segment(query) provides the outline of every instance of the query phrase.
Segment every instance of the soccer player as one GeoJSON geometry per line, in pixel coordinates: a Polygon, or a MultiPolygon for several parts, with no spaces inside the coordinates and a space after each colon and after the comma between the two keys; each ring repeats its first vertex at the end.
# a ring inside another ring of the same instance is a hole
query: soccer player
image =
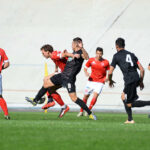
{"type": "Polygon", "coordinates": [[[8,113],[8,110],[6,102],[4,99],[2,95],[2,77],[1,73],[3,69],[5,69],[9,67],[9,61],[7,56],[4,50],[0,48],[0,105],[4,113],[4,118],[8,120],[10,119],[10,117],[8,113]]]}
{"type": "MultiPolygon", "coordinates": [[[[45,77],[45,80],[49,79],[51,77],[56,73],[58,72],[58,67],[61,71],[61,72],[63,71],[67,61],[67,58],[65,57],[62,58],[61,56],[62,52],[60,51],[54,51],[53,47],[51,45],[47,44],[41,47],[41,52],[43,56],[47,59],[50,58],[55,64],[55,73],[48,75],[50,76],[45,77]]],[[[61,97],[61,96],[55,91],[61,87],[62,86],[55,86],[50,88],[49,88],[47,93],[48,97],[48,103],[43,106],[42,109],[49,109],[47,108],[51,107],[55,105],[55,101],[54,103],[53,99],[60,105],[62,109],[65,109],[65,113],[68,111],[69,111],[69,106],[65,105],[61,97]]],[[[27,101],[30,102],[35,106],[38,103],[32,103],[34,102],[29,100],[31,99],[26,98],[27,101]]],[[[63,115],[59,115],[59,117],[62,117],[64,114],[63,115]]]]}
{"type": "Polygon", "coordinates": [[[132,115],[132,108],[135,107],[143,107],[149,105],[150,105],[150,101],[146,101],[138,100],[137,89],[138,85],[140,88],[140,90],[143,90],[144,86],[143,80],[144,78],[144,69],[138,60],[138,58],[132,53],[126,50],[125,49],[125,40],[122,38],[118,38],[115,43],[116,45],[117,52],[118,53],[114,54],[110,68],[108,75],[108,78],[110,87],[112,87],[114,85],[114,81],[112,79],[112,75],[114,70],[117,64],[119,66],[123,74],[124,80],[124,89],[122,94],[122,98],[125,108],[126,111],[128,115],[128,120],[124,123],[134,123],[134,121],[132,115]],[[138,68],[140,71],[140,77],[139,74],[137,71],[138,68]]]}
{"type": "MultiPolygon", "coordinates": [[[[78,37],[76,38],[74,38],[72,44],[73,53],[68,53],[66,50],[62,55],[62,57],[68,57],[68,59],[65,67],[63,72],[55,75],[45,80],[44,81],[43,87],[41,88],[36,96],[33,101],[36,102],[38,102],[42,96],[46,93],[49,87],[58,86],[62,86],[66,88],[72,101],[79,105],[82,108],[88,113],[90,119],[96,120],[96,116],[92,113],[86,105],[81,99],[77,97],[76,90],[75,81],[76,83],[76,77],[77,75],[80,71],[81,70],[84,59],[88,59],[88,55],[84,48],[83,47],[82,39],[78,37]]],[[[62,109],[60,113],[62,114],[66,111],[62,109]]]]}
{"type": "MultiPolygon", "coordinates": [[[[101,47],[97,47],[96,52],[96,56],[89,59],[86,64],[84,70],[86,76],[89,77],[88,80],[87,84],[85,88],[85,93],[83,99],[84,103],[87,103],[87,101],[91,93],[93,92],[93,97],[90,103],[89,108],[91,110],[95,104],[97,100],[97,99],[101,92],[105,83],[106,79],[107,70],[109,70],[109,61],[103,58],[103,49],[101,47]],[[91,68],[91,74],[87,71],[90,66],[91,68]]],[[[77,115],[78,117],[83,116],[83,110],[81,107],[79,114],[77,115]]],[[[85,116],[87,115],[85,112],[85,116]]]]}
{"type": "MultiPolygon", "coordinates": [[[[62,52],[60,51],[54,51],[52,46],[47,44],[48,45],[45,45],[41,47],[41,51],[43,55],[46,59],[50,58],[55,64],[55,73],[50,75],[46,77],[46,79],[51,77],[56,73],[58,73],[58,67],[61,71],[61,72],[63,71],[67,61],[67,57],[62,57],[61,54],[62,56],[62,52]]],[[[61,108],[66,108],[66,112],[69,111],[69,106],[65,105],[61,97],[56,91],[57,89],[61,87],[62,86],[55,87],[57,86],[50,88],[49,87],[47,94],[48,94],[48,98],[51,99],[53,99],[61,106],[63,107],[61,108]]],[[[46,109],[55,105],[55,102],[52,100],[50,102],[42,107],[42,109],[46,109]]]]}

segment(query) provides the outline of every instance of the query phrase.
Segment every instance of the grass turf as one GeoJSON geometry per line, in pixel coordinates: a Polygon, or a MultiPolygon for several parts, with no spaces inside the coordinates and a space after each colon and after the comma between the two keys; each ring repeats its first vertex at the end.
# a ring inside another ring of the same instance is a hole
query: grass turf
{"type": "Polygon", "coordinates": [[[0,117],[0,149],[3,150],[46,150],[50,149],[55,150],[113,150],[127,150],[125,149],[134,150],[149,150],[150,144],[150,119],[148,119],[147,115],[141,114],[135,114],[134,116],[135,124],[130,124],[126,125],[123,123],[126,119],[126,114],[102,113],[96,113],[98,120],[96,121],[90,120],[86,117],[82,117],[78,118],[76,116],[77,113],[67,113],[63,118],[59,119],[58,117],[58,112],[48,112],[46,115],[42,112],[10,112],[11,120],[4,120],[1,112],[0,117]]]}

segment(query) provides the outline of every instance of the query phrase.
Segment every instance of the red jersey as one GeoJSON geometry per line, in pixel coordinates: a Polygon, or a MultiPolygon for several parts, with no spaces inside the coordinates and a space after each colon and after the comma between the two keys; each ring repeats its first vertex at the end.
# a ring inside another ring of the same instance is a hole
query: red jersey
{"type": "Polygon", "coordinates": [[[61,72],[64,70],[67,60],[67,57],[63,58],[61,56],[62,52],[60,51],[53,51],[52,53],[52,57],[51,58],[56,65],[60,68],[61,72]]]}
{"type": "Polygon", "coordinates": [[[98,82],[105,83],[106,75],[108,69],[109,71],[110,64],[109,66],[109,61],[105,59],[99,60],[98,61],[94,58],[90,58],[86,64],[85,67],[87,68],[91,67],[91,74],[89,78],[89,81],[98,82]]]}
{"type": "Polygon", "coordinates": [[[4,50],[0,48],[0,72],[1,74],[3,64],[6,62],[8,62],[8,58],[4,50]]]}

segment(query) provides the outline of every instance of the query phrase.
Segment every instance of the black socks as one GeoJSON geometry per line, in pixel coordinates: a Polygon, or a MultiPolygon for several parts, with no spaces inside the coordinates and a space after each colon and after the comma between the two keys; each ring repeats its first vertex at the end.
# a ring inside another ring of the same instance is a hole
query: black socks
{"type": "Polygon", "coordinates": [[[132,110],[130,106],[129,108],[125,102],[125,100],[123,100],[123,101],[127,115],[128,115],[128,121],[134,120],[133,119],[132,114],[132,110]]]}
{"type": "Polygon", "coordinates": [[[75,103],[77,104],[87,112],[89,116],[91,113],[92,113],[85,103],[80,99],[78,97],[75,103]]]}
{"type": "Polygon", "coordinates": [[[34,100],[35,102],[39,102],[37,101],[40,100],[42,96],[44,96],[48,89],[43,87],[39,90],[39,91],[34,100]]]}

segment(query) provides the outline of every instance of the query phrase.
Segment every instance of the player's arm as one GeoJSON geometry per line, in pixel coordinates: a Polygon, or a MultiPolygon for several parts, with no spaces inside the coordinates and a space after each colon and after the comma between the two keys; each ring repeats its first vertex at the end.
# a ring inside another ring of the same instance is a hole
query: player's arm
{"type": "Polygon", "coordinates": [[[62,55],[62,58],[66,57],[70,57],[74,58],[74,54],[70,53],[66,50],[63,51],[61,57],[62,55]]]}
{"type": "Polygon", "coordinates": [[[4,69],[8,68],[10,64],[8,60],[6,63],[5,61],[2,67],[2,69],[4,69]]]}
{"type": "Polygon", "coordinates": [[[111,66],[110,67],[108,74],[108,79],[109,85],[110,87],[114,87],[114,83],[115,83],[112,79],[114,68],[115,67],[111,66]]]}
{"type": "Polygon", "coordinates": [[[58,67],[55,63],[55,72],[58,72],[58,67]]]}
{"type": "Polygon", "coordinates": [[[144,87],[144,83],[143,82],[145,71],[142,65],[138,62],[137,65],[138,63],[138,67],[140,71],[140,89],[141,91],[144,87]]]}
{"type": "Polygon", "coordinates": [[[84,67],[84,72],[87,77],[91,76],[90,75],[89,71],[88,73],[88,68],[91,67],[91,59],[92,61],[91,57],[86,63],[84,67]]]}
{"type": "Polygon", "coordinates": [[[80,58],[80,54],[74,54],[70,53],[66,50],[65,49],[61,56],[64,58],[65,57],[72,57],[73,59],[76,58],[80,58]]]}
{"type": "Polygon", "coordinates": [[[10,64],[7,56],[4,50],[4,56],[3,54],[4,58],[4,61],[2,67],[2,69],[4,69],[8,68],[10,64]]]}
{"type": "Polygon", "coordinates": [[[88,73],[88,68],[86,67],[84,67],[84,72],[87,77],[91,76],[90,75],[89,71],[88,73]]]}
{"type": "Polygon", "coordinates": [[[78,42],[77,47],[79,47],[82,51],[82,55],[81,55],[83,59],[88,60],[89,58],[89,56],[86,50],[84,49],[83,44],[82,42],[78,42]]]}

